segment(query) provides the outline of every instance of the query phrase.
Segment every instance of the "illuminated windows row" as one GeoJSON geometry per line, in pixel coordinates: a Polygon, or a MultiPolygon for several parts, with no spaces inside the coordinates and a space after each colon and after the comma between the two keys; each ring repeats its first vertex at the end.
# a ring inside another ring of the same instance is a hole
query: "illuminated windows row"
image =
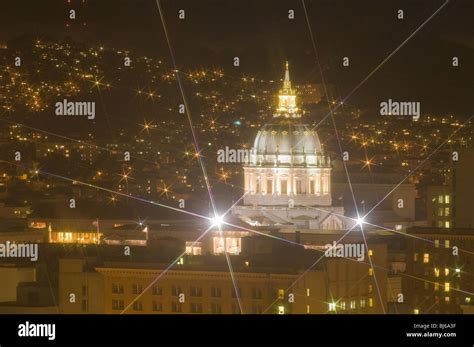
{"type": "Polygon", "coordinates": [[[450,207],[439,207],[437,212],[437,216],[440,217],[449,217],[450,215],[450,207]]]}
{"type": "Polygon", "coordinates": [[[437,226],[439,228],[450,228],[451,226],[451,225],[450,221],[444,221],[444,222],[440,220],[439,221],[438,219],[436,227],[437,226]]]}
{"type": "Polygon", "coordinates": [[[299,179],[298,178],[294,180],[292,192],[290,192],[290,186],[287,177],[280,177],[280,184],[274,184],[274,178],[269,178],[263,181],[264,185],[261,185],[260,178],[256,178],[255,189],[255,193],[259,194],[261,193],[268,194],[272,194],[276,193],[285,195],[289,193],[300,194],[308,193],[313,194],[319,194],[323,193],[326,194],[329,192],[329,177],[322,177],[319,179],[309,179],[309,188],[304,189],[304,185],[303,180],[299,179]],[[266,188],[264,192],[263,188],[266,188]]]}
{"type": "MultiPolygon", "coordinates": [[[[430,261],[430,254],[428,253],[423,253],[423,263],[428,264],[430,261]]],[[[419,253],[414,253],[413,256],[413,261],[416,262],[418,261],[419,257],[419,253]]],[[[449,240],[445,240],[445,248],[449,248],[450,247],[450,243],[449,240]]],[[[439,240],[435,240],[435,247],[438,248],[439,248],[439,240]]]]}
{"type": "MultiPolygon", "coordinates": [[[[444,243],[444,247],[446,248],[450,248],[450,240],[445,240],[444,243]]],[[[440,240],[434,240],[434,242],[435,248],[439,248],[440,244],[440,240]]]]}
{"type": "MultiPolygon", "coordinates": [[[[445,282],[444,287],[443,285],[444,291],[445,292],[450,292],[450,282],[445,282]]],[[[434,285],[434,291],[438,291],[440,290],[440,286],[439,282],[435,282],[434,285]]]]}
{"type": "MultiPolygon", "coordinates": [[[[345,301],[337,302],[332,302],[328,303],[328,311],[331,312],[336,312],[334,311],[340,310],[344,311],[348,308],[352,310],[357,308],[357,300],[349,300],[347,307],[345,301]]],[[[369,307],[373,307],[373,298],[368,298],[368,300],[364,299],[360,299],[359,302],[359,307],[360,309],[364,309],[368,306],[369,307]]]]}
{"type": "Polygon", "coordinates": [[[450,195],[438,195],[437,200],[438,203],[441,204],[450,204],[450,195]]]}
{"type": "MultiPolygon", "coordinates": [[[[461,269],[459,268],[455,268],[454,271],[454,273],[456,277],[460,277],[461,273],[461,269]]],[[[434,276],[436,277],[440,277],[440,269],[436,267],[434,269],[434,276]]],[[[451,272],[450,268],[446,268],[448,267],[444,268],[444,274],[445,276],[449,276],[451,272]]]]}

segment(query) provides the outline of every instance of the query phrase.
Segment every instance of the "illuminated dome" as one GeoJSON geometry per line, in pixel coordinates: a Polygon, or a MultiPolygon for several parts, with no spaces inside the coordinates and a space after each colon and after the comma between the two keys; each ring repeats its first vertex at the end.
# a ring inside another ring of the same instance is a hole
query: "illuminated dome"
{"type": "Polygon", "coordinates": [[[304,124],[293,124],[293,122],[284,121],[278,124],[265,124],[258,133],[255,140],[253,148],[254,148],[252,160],[252,165],[260,165],[273,164],[277,166],[307,165],[308,166],[325,166],[329,164],[329,159],[323,155],[322,147],[317,132],[304,124]]]}

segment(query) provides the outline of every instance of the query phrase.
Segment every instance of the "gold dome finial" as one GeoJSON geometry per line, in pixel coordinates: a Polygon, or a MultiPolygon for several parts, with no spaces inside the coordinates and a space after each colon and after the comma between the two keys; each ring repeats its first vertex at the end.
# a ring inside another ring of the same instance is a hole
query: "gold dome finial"
{"type": "Polygon", "coordinates": [[[292,89],[291,84],[289,72],[289,64],[286,60],[285,69],[285,75],[283,83],[283,88],[279,92],[278,99],[279,99],[277,111],[274,115],[274,117],[297,118],[302,117],[296,104],[296,95],[295,90],[292,89]]]}
{"type": "Polygon", "coordinates": [[[289,72],[289,64],[287,60],[286,62],[285,79],[284,78],[283,89],[286,90],[291,90],[291,84],[289,72]]]}

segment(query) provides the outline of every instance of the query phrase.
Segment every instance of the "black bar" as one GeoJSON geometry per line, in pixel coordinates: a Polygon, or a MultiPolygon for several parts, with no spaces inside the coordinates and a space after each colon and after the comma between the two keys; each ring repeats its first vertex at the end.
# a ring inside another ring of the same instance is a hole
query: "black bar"
{"type": "Polygon", "coordinates": [[[380,346],[393,345],[474,345],[474,315],[468,315],[88,315],[0,315],[0,346],[41,344],[45,345],[98,344],[105,345],[114,344],[139,345],[150,344],[159,345],[163,343],[220,345],[233,343],[244,344],[283,344],[287,345],[308,344],[343,344],[360,345],[375,344],[380,346]],[[55,339],[50,341],[47,337],[19,337],[19,324],[55,324],[55,339]],[[456,333],[456,337],[408,337],[407,333],[435,334],[456,333]]]}

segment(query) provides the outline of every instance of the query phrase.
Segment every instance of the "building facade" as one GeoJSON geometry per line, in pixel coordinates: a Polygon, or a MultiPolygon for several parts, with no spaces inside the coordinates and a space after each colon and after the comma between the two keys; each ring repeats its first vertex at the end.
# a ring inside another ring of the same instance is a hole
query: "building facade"
{"type": "Polygon", "coordinates": [[[474,246],[474,230],[470,229],[442,228],[411,228],[406,232],[413,237],[407,238],[407,269],[406,273],[411,275],[404,277],[403,290],[409,308],[416,314],[449,314],[454,313],[458,314],[463,312],[462,306],[468,306],[474,304],[474,282],[472,278],[474,259],[474,254],[470,251],[474,246]]]}

